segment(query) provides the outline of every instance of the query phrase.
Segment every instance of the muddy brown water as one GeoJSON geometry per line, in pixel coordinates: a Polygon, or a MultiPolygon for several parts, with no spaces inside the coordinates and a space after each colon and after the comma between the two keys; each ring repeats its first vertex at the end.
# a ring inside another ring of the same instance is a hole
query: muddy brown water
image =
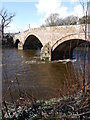
{"type": "MultiPolygon", "coordinates": [[[[27,93],[33,96],[38,99],[48,99],[54,97],[59,97],[59,96],[68,92],[68,88],[71,87],[74,89],[73,86],[76,85],[76,89],[77,88],[81,86],[81,80],[79,79],[77,79],[77,73],[79,78],[81,72],[80,69],[80,62],[82,65],[82,60],[83,50],[79,49],[74,51],[73,56],[74,59],[72,60],[66,59],[68,60],[61,60],[49,62],[45,62],[40,60],[40,51],[26,50],[20,51],[16,49],[10,48],[4,48],[2,51],[2,64],[3,62],[2,69],[2,90],[3,94],[2,95],[4,100],[4,98],[7,100],[11,100],[11,96],[12,94],[12,96],[14,100],[18,98],[19,94],[19,87],[21,92],[26,93],[27,93]],[[17,80],[18,78],[19,86],[18,88],[17,80]],[[81,58],[81,62],[80,60],[81,58]],[[11,95],[9,94],[11,93],[11,95]],[[10,91],[11,89],[11,92],[10,91]]],[[[90,67],[89,65],[88,68],[90,67]]]]}

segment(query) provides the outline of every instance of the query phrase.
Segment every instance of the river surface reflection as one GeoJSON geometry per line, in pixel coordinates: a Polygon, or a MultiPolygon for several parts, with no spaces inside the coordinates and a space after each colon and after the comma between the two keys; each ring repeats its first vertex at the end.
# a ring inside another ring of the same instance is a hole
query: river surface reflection
{"type": "MultiPolygon", "coordinates": [[[[26,92],[29,94],[33,95],[35,98],[40,99],[48,99],[52,97],[59,97],[60,93],[60,90],[63,94],[68,91],[67,90],[67,89],[71,84],[70,88],[71,87],[76,84],[76,86],[76,87],[80,87],[81,83],[82,82],[78,79],[77,81],[76,72],[73,70],[77,69],[77,59],[71,60],[61,60],[57,61],[49,62],[40,61],[39,52],[40,51],[34,51],[26,50],[20,51],[16,49],[3,49],[3,54],[2,58],[3,64],[2,70],[3,88],[3,97],[8,100],[11,100],[9,90],[9,86],[11,89],[11,91],[15,100],[16,99],[18,98],[18,87],[17,80],[18,78],[20,89],[20,91],[26,92]],[[75,83],[79,83],[77,84],[75,83]]],[[[74,58],[76,53],[74,51],[74,58]]]]}

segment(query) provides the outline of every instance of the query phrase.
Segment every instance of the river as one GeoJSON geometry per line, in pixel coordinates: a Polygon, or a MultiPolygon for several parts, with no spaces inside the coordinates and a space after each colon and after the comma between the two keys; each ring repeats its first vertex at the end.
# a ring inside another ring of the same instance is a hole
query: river
{"type": "MultiPolygon", "coordinates": [[[[80,68],[82,67],[83,61],[82,55],[83,57],[83,48],[78,49],[74,50],[73,55],[74,60],[68,60],[70,59],[65,60],[61,60],[50,62],[45,62],[40,60],[40,51],[27,50],[23,50],[21,51],[14,48],[4,48],[2,51],[3,55],[2,56],[2,64],[3,62],[2,71],[2,85],[3,99],[10,100],[11,100],[11,97],[10,93],[12,94],[13,98],[13,99],[17,99],[19,94],[19,88],[21,92],[30,94],[31,95],[38,99],[49,99],[53,97],[58,97],[68,93],[70,87],[71,89],[72,87],[72,92],[77,89],[81,88],[81,72],[82,72],[80,68]],[[18,79],[18,84],[17,82],[18,79]],[[11,93],[10,91],[11,89],[11,93]]],[[[86,67],[90,68],[90,61],[86,62],[88,66],[86,67]]],[[[89,74],[89,72],[90,70],[87,70],[89,74]]]]}

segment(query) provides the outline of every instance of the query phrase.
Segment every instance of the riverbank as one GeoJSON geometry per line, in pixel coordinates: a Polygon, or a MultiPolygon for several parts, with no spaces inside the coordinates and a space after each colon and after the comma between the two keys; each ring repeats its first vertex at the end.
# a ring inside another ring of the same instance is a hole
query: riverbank
{"type": "Polygon", "coordinates": [[[83,98],[82,96],[82,92],[80,91],[76,94],[71,95],[62,97],[63,98],[55,98],[48,100],[37,100],[32,97],[27,99],[28,98],[24,98],[20,97],[16,102],[12,103],[8,103],[5,101],[3,101],[2,108],[2,120],[44,120],[42,119],[49,120],[72,120],[70,119],[79,120],[89,120],[90,118],[90,83],[87,87],[87,92],[85,96],[83,98]]]}

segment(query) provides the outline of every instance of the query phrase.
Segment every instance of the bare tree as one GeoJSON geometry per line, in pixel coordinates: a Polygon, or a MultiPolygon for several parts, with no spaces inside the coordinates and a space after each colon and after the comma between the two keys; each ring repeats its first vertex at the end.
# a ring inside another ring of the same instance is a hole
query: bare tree
{"type": "Polygon", "coordinates": [[[78,17],[74,16],[75,15],[71,15],[65,18],[63,23],[66,25],[75,25],[77,23],[78,17]]]}
{"type": "Polygon", "coordinates": [[[55,13],[51,14],[50,15],[45,21],[46,25],[47,26],[58,26],[59,20],[60,22],[59,14],[55,13]]]}
{"type": "Polygon", "coordinates": [[[2,36],[2,40],[3,42],[4,34],[4,29],[10,26],[8,25],[10,24],[12,20],[15,15],[15,13],[8,13],[8,11],[4,9],[3,8],[0,12],[1,20],[1,28],[2,36]]]}
{"type": "Polygon", "coordinates": [[[75,25],[77,23],[78,17],[72,15],[65,18],[60,18],[60,15],[56,13],[52,13],[54,14],[50,14],[50,16],[45,20],[45,24],[44,24],[40,27],[44,27],[47,26],[45,27],[51,26],[55,26],[68,25],[75,25]]]}

